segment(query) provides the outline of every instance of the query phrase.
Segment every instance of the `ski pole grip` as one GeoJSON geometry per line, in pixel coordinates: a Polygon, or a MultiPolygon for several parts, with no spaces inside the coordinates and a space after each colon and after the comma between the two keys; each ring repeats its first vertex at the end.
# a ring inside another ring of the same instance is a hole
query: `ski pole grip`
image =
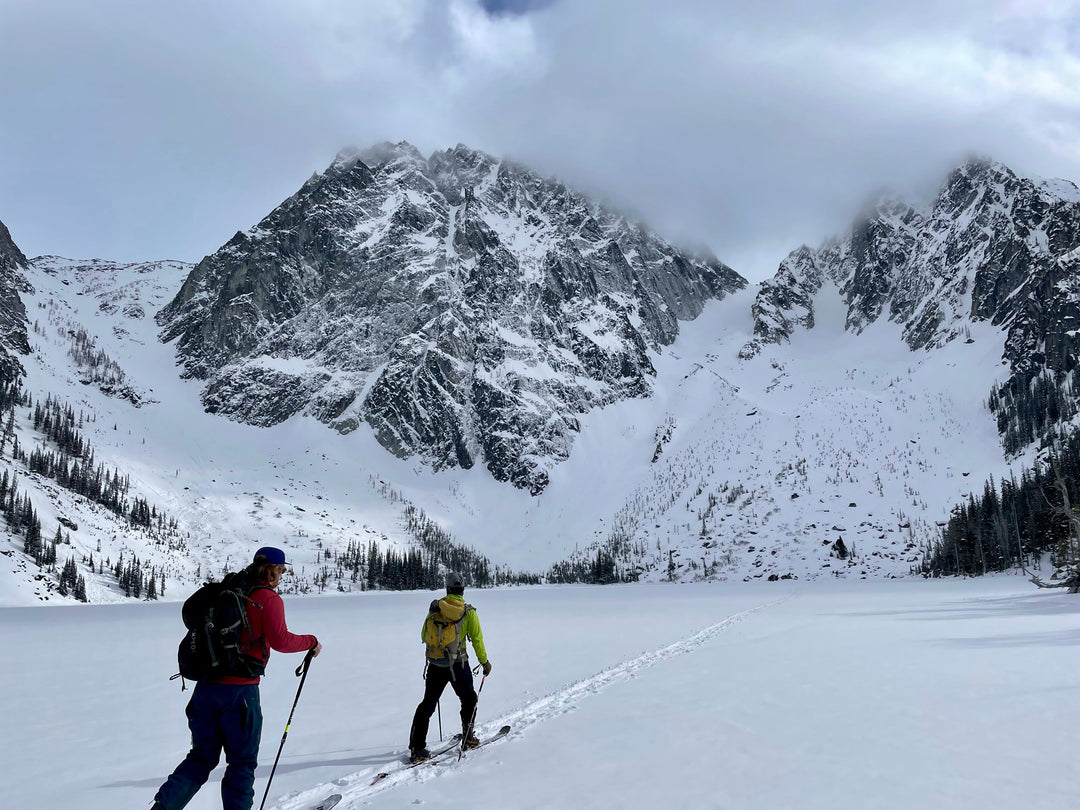
{"type": "Polygon", "coordinates": [[[311,648],[307,653],[301,665],[299,665],[295,671],[295,675],[299,677],[306,672],[314,655],[314,648],[311,648]]]}

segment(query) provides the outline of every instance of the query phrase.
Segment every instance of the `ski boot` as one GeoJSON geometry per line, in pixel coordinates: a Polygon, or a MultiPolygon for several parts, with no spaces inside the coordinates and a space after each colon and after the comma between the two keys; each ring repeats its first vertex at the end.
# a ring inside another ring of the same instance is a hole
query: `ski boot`
{"type": "Polygon", "coordinates": [[[410,749],[410,763],[416,763],[424,761],[430,758],[430,750],[426,747],[422,747],[418,748],[410,749]]]}

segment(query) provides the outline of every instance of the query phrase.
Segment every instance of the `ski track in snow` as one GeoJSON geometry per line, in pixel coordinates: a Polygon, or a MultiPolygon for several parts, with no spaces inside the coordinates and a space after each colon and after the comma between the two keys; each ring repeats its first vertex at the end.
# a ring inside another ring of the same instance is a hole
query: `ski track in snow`
{"type": "MultiPolygon", "coordinates": [[[[680,655],[692,652],[751,615],[786,601],[795,595],[788,595],[731,615],[688,637],[656,650],[644,654],[579,681],[513,711],[507,713],[485,725],[494,730],[508,724],[513,728],[508,739],[519,737],[531,726],[560,716],[574,710],[584,700],[615,684],[626,682],[639,672],[680,655]]],[[[347,808],[356,805],[366,798],[402,784],[419,782],[434,778],[446,770],[435,766],[393,770],[395,762],[390,762],[390,775],[375,785],[369,784],[374,774],[387,767],[370,768],[295,795],[274,806],[280,810],[303,810],[314,807],[330,793],[341,793],[343,797],[340,807],[347,808]]]]}

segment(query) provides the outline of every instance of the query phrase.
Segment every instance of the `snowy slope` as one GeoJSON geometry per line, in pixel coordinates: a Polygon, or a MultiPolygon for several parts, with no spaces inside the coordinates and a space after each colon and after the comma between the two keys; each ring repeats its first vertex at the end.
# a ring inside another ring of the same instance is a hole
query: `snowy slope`
{"type": "MultiPolygon", "coordinates": [[[[133,491],[179,522],[182,548],[161,547],[107,512],[35,475],[21,478],[41,516],[46,537],[51,537],[62,515],[80,527],[71,534],[73,552],[115,559],[122,553],[164,568],[169,586],[180,584],[189,591],[200,578],[248,561],[254,547],[268,542],[297,549],[298,570],[309,576],[319,558],[318,544],[358,537],[385,539],[381,525],[399,537],[400,506],[391,507],[370,479],[380,466],[357,466],[353,452],[393,462],[370,438],[344,447],[321,436],[312,423],[301,420],[272,432],[226,421],[203,412],[195,386],[178,378],[171,348],[158,342],[152,314],[177,287],[191,267],[177,262],[124,265],[101,261],[77,262],[46,257],[34,261],[30,275],[36,292],[24,295],[31,322],[31,355],[25,358],[27,388],[37,400],[52,392],[87,417],[81,429],[102,463],[119,467],[131,475],[133,491]],[[69,338],[82,325],[94,336],[95,343],[123,373],[125,384],[144,394],[142,405],[82,383],[69,338]]],[[[0,557],[0,602],[22,603],[51,597],[45,582],[26,576],[27,562],[16,553],[0,557]]],[[[107,576],[88,581],[91,602],[122,598],[107,576]]],[[[25,424],[18,426],[24,445],[35,440],[36,434],[25,424]]],[[[10,538],[11,548],[21,548],[21,538],[10,538]]],[[[0,462],[14,472],[16,468],[6,456],[0,462]]]]}
{"type": "Polygon", "coordinates": [[[1001,335],[985,326],[971,343],[957,343],[931,353],[912,353],[900,340],[897,326],[877,323],[856,338],[843,330],[843,312],[819,312],[817,328],[800,333],[790,344],[769,347],[751,360],[739,360],[739,349],[751,333],[750,318],[744,314],[740,331],[738,312],[748,312],[739,295],[709,307],[703,317],[685,327],[678,342],[657,361],[659,395],[647,401],[620,403],[583,422],[581,455],[571,458],[533,509],[536,530],[562,539],[551,544],[563,550],[587,531],[598,540],[620,532],[645,549],[650,578],[666,577],[670,550],[683,578],[720,578],[794,575],[801,578],[842,571],[855,576],[903,574],[956,500],[1005,468],[994,424],[978,391],[1000,374],[1001,335]],[[840,536],[858,556],[844,564],[829,556],[829,547],[840,536]]]}

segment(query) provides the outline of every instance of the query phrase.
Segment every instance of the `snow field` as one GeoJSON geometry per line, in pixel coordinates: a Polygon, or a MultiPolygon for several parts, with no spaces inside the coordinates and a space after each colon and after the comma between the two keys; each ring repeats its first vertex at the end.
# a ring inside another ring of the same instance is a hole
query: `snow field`
{"type": "MultiPolygon", "coordinates": [[[[700,807],[741,808],[1057,808],[1069,806],[1074,789],[1070,731],[1080,719],[1075,672],[1080,671],[1079,601],[1059,592],[1037,591],[1017,576],[975,581],[899,581],[544,587],[466,593],[478,608],[493,669],[481,696],[478,718],[482,733],[512,722],[512,736],[456,765],[421,767],[369,787],[373,774],[392,766],[404,752],[409,722],[422,691],[419,629],[431,592],[377,593],[286,601],[291,630],[317,633],[326,649],[311,667],[266,806],[294,810],[333,791],[345,794],[341,807],[607,808],[700,807]]],[[[178,682],[169,682],[181,629],[178,604],[0,608],[7,734],[0,745],[9,776],[4,806],[106,808],[147,806],[158,785],[186,753],[188,738],[178,682]]],[[[299,682],[292,674],[302,657],[274,654],[261,691],[265,720],[255,799],[259,802],[299,682]]],[[[218,808],[220,767],[189,808],[218,808]]],[[[448,691],[442,701],[443,729],[447,735],[456,727],[456,701],[448,691]]],[[[438,722],[433,718],[429,743],[437,739],[438,722]]]]}

